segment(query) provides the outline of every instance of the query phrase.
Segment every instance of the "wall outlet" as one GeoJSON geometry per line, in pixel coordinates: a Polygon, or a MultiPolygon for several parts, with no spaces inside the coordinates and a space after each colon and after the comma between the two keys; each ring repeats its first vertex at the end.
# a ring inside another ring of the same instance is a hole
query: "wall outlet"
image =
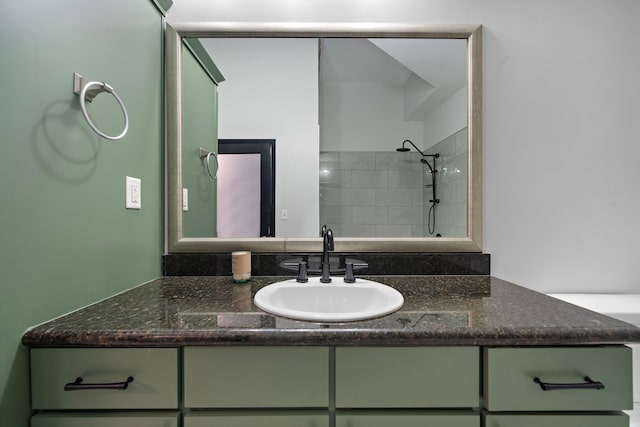
{"type": "Polygon", "coordinates": [[[183,188],[182,197],[182,203],[183,211],[188,211],[188,190],[189,189],[183,188]]]}
{"type": "Polygon", "coordinates": [[[126,195],[125,206],[128,209],[141,209],[141,180],[137,178],[129,177],[127,175],[125,182],[126,182],[125,191],[126,195]]]}

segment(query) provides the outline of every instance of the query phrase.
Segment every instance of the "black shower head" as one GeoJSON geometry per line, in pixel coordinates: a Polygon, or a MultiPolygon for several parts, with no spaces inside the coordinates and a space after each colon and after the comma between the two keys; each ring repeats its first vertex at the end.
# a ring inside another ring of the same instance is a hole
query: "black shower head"
{"type": "Polygon", "coordinates": [[[410,148],[405,147],[405,145],[407,142],[412,146],[413,146],[416,151],[423,156],[425,155],[422,151],[418,149],[418,147],[413,144],[412,141],[408,140],[404,140],[401,147],[396,149],[396,151],[401,152],[406,152],[410,151],[410,148]]]}

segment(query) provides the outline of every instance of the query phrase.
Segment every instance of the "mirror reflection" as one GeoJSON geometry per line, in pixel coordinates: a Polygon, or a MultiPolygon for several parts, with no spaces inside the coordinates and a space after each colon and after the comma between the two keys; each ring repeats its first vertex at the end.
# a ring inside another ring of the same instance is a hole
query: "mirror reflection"
{"type": "MultiPolygon", "coordinates": [[[[260,182],[246,152],[247,166],[224,166],[233,156],[219,153],[220,175],[217,182],[209,180],[202,168],[185,168],[183,174],[199,173],[194,202],[203,203],[197,215],[192,211],[184,214],[185,236],[264,237],[315,237],[321,224],[331,224],[337,235],[360,237],[466,237],[467,119],[467,41],[458,39],[348,39],[340,38],[306,39],[208,38],[199,41],[225,78],[214,93],[193,95],[186,89],[183,95],[186,113],[193,116],[206,110],[213,117],[213,108],[204,104],[218,102],[218,136],[221,140],[274,137],[278,163],[275,171],[276,199],[271,215],[277,218],[274,234],[264,234],[250,222],[234,229],[234,234],[227,232],[219,214],[227,213],[236,220],[259,213],[260,182]],[[250,197],[251,184],[245,184],[243,177],[255,184],[257,197],[250,197]],[[232,185],[228,185],[224,174],[235,172],[232,185]],[[238,198],[238,191],[248,197],[238,198]],[[231,198],[224,190],[234,192],[231,198]]],[[[197,74],[185,71],[184,88],[193,87],[197,74]]],[[[184,52],[183,69],[194,66],[191,52],[184,52]]],[[[200,121],[210,126],[205,132],[215,133],[215,120],[200,121]]],[[[187,133],[202,126],[184,127],[185,138],[193,138],[187,133]]]]}
{"type": "Polygon", "coordinates": [[[322,45],[320,67],[320,222],[331,224],[337,235],[365,237],[466,237],[467,117],[467,41],[456,39],[324,39],[322,45]]]}
{"type": "Polygon", "coordinates": [[[167,29],[168,251],[217,250],[241,247],[258,251],[307,251],[316,247],[320,225],[329,224],[336,233],[338,251],[481,251],[481,40],[480,25],[402,26],[375,24],[349,25],[345,24],[317,25],[294,23],[260,24],[175,23],[167,29]],[[267,207],[261,200],[250,209],[244,201],[221,202],[225,190],[237,195],[251,192],[221,183],[227,154],[238,154],[223,146],[227,143],[240,146],[247,141],[270,141],[272,173],[265,181],[264,173],[250,174],[260,162],[254,158],[253,166],[229,166],[237,178],[252,175],[254,182],[273,182],[272,201],[267,207]],[[234,219],[259,207],[261,213],[253,218],[269,217],[269,221],[230,233],[220,231],[222,213],[234,219]],[[183,42],[196,40],[201,52],[183,42]]]}

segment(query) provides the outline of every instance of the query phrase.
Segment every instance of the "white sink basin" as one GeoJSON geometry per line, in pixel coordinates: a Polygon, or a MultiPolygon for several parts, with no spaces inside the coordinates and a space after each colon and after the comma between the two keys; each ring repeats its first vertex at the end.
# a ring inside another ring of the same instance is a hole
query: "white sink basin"
{"type": "Polygon", "coordinates": [[[377,317],[391,313],[399,309],[404,304],[404,298],[398,291],[384,284],[363,279],[357,279],[356,283],[349,284],[344,282],[342,277],[333,277],[331,283],[325,284],[320,282],[319,277],[310,277],[308,283],[297,283],[295,279],[274,283],[259,290],[254,297],[254,301],[257,307],[269,313],[293,319],[323,322],[337,322],[361,320],[377,317]]]}

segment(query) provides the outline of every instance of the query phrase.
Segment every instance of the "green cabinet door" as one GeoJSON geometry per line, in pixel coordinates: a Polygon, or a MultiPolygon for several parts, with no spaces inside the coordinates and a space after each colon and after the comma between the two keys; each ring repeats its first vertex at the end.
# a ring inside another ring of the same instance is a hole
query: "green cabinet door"
{"type": "Polygon", "coordinates": [[[75,412],[61,413],[63,412],[49,413],[41,413],[34,415],[31,419],[31,427],[138,427],[179,427],[179,413],[175,411],[159,411],[157,412],[95,412],[91,413],[75,412]]]}
{"type": "Polygon", "coordinates": [[[341,408],[465,408],[479,407],[480,379],[480,351],[478,347],[347,347],[336,349],[336,407],[341,408]]]}
{"type": "Polygon", "coordinates": [[[184,349],[184,405],[189,408],[260,408],[271,407],[308,408],[329,407],[329,350],[325,347],[242,347],[188,347],[184,349]]]}
{"type": "Polygon", "coordinates": [[[607,414],[601,414],[593,413],[588,415],[566,414],[512,415],[487,415],[485,418],[485,427],[629,427],[629,420],[627,415],[623,413],[607,414]]]}
{"type": "Polygon", "coordinates": [[[366,413],[338,413],[336,416],[336,427],[480,427],[480,417],[479,413],[455,413],[433,412],[403,412],[378,411],[366,413]]]}
{"type": "Polygon", "coordinates": [[[184,427],[329,427],[329,412],[289,411],[280,410],[276,411],[208,412],[188,413],[184,418],[184,427]]]}

